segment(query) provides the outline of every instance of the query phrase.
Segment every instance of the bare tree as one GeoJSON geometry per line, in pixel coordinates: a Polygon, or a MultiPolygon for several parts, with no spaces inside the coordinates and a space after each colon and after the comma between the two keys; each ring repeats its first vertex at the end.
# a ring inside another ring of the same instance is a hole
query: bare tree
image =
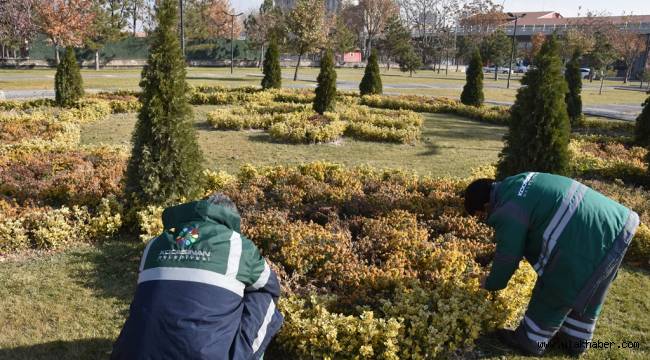
{"type": "Polygon", "coordinates": [[[36,10],[37,0],[5,0],[0,3],[0,42],[3,46],[3,51],[0,57],[4,57],[5,53],[9,51],[9,49],[13,49],[13,58],[17,57],[17,50],[21,48],[26,48],[29,42],[38,30],[38,26],[36,22],[36,10]]]}
{"type": "Polygon", "coordinates": [[[55,56],[57,64],[60,60],[58,50],[59,46],[81,46],[85,38],[93,30],[91,25],[95,16],[93,12],[93,4],[91,0],[39,0],[37,8],[39,15],[41,30],[49,37],[53,44],[55,49],[55,56]]]}
{"type": "Polygon", "coordinates": [[[287,27],[292,38],[289,42],[298,54],[298,59],[294,74],[294,81],[297,80],[297,76],[302,56],[324,45],[329,31],[331,19],[326,17],[325,4],[323,1],[315,0],[297,0],[296,5],[287,16],[287,27]]]}
{"type": "Polygon", "coordinates": [[[369,55],[372,48],[373,40],[383,32],[390,18],[398,13],[398,8],[396,3],[392,0],[360,0],[359,4],[363,21],[363,24],[367,39],[366,55],[369,55]]]}
{"type": "Polygon", "coordinates": [[[646,44],[645,37],[634,32],[627,28],[627,26],[623,29],[617,29],[611,32],[612,44],[620,60],[625,64],[626,68],[623,83],[627,83],[634,64],[642,54],[645,49],[646,44]]]}

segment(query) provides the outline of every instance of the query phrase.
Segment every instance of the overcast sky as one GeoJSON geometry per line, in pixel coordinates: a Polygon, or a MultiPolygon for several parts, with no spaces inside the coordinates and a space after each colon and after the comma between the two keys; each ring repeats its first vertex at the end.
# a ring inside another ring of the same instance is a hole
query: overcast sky
{"type": "MultiPolygon", "coordinates": [[[[563,16],[576,16],[578,13],[578,9],[581,5],[583,15],[587,10],[606,11],[612,15],[619,15],[624,11],[628,14],[631,12],[636,15],[650,15],[650,0],[549,0],[495,0],[496,3],[503,2],[506,11],[541,11],[552,10],[560,12],[563,16]]],[[[259,8],[262,0],[231,0],[232,5],[239,11],[246,11],[259,8]]]]}

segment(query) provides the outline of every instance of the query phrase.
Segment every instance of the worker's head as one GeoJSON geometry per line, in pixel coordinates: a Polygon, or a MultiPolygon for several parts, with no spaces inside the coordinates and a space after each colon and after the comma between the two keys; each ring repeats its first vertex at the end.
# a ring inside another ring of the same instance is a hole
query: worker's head
{"type": "Polygon", "coordinates": [[[239,216],[239,213],[235,203],[231,200],[228,196],[221,192],[215,192],[204,199],[211,203],[218,206],[222,206],[232,211],[239,216]]]}
{"type": "Polygon", "coordinates": [[[474,181],[466,188],[464,196],[464,206],[466,211],[471,215],[481,217],[486,215],[488,209],[492,187],[495,180],[493,179],[482,178],[474,181]]]}

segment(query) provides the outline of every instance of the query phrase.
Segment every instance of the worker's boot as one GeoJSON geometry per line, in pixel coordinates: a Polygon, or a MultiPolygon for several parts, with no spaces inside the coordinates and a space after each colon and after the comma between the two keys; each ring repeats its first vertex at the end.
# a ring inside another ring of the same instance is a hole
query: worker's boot
{"type": "Polygon", "coordinates": [[[497,337],[501,342],[510,347],[519,351],[526,356],[540,356],[544,354],[548,343],[540,344],[531,340],[527,337],[522,327],[521,326],[516,329],[518,330],[498,329],[496,332],[497,337]]]}

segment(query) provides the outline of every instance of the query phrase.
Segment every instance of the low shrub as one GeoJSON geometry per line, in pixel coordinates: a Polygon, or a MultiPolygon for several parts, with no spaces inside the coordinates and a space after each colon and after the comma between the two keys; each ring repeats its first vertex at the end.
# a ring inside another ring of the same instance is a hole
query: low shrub
{"type": "Polygon", "coordinates": [[[334,141],[340,138],[347,128],[347,123],[339,120],[338,116],[333,113],[326,113],[322,115],[311,115],[307,112],[303,113],[291,114],[285,117],[285,121],[275,123],[269,129],[269,133],[272,138],[278,141],[292,143],[325,143],[334,141]]]}
{"type": "Polygon", "coordinates": [[[23,111],[37,108],[46,107],[52,107],[56,106],[54,100],[50,99],[36,99],[32,100],[21,101],[13,100],[0,100],[0,110],[5,111],[18,110],[23,111]]]}
{"type": "Polygon", "coordinates": [[[395,111],[391,110],[372,109],[365,106],[351,105],[343,108],[340,113],[329,113],[324,116],[317,116],[309,109],[307,104],[293,103],[256,103],[240,107],[219,109],[208,113],[208,123],[216,129],[227,130],[260,129],[268,130],[272,137],[279,141],[294,143],[304,143],[327,142],[335,140],[344,134],[353,138],[361,140],[401,143],[415,143],[419,137],[423,121],[422,116],[412,111],[402,110],[395,111]]]}
{"type": "Polygon", "coordinates": [[[116,195],[121,193],[123,172],[126,166],[126,153],[118,149],[100,147],[86,149],[31,152],[18,152],[0,157],[0,194],[14,198],[21,203],[34,202],[56,205],[68,204],[85,205],[97,205],[101,199],[110,195],[116,195]]]}
{"type": "Polygon", "coordinates": [[[339,359],[375,359],[396,360],[400,359],[398,343],[398,339],[402,325],[400,320],[393,318],[385,319],[377,316],[371,311],[364,311],[358,316],[348,316],[338,313],[331,312],[327,309],[328,299],[312,295],[306,298],[294,295],[280,299],[279,309],[285,316],[285,323],[276,340],[278,347],[274,349],[269,349],[268,353],[273,357],[284,358],[339,359]]]}
{"type": "Polygon", "coordinates": [[[649,269],[650,269],[650,229],[646,224],[641,224],[638,229],[630,245],[626,254],[625,260],[636,265],[649,269]]]}
{"type": "Polygon", "coordinates": [[[477,120],[495,124],[504,125],[508,124],[510,115],[509,114],[509,108],[496,106],[490,107],[485,106],[477,107],[465,105],[458,101],[445,98],[436,98],[412,95],[392,96],[369,95],[362,97],[360,103],[371,107],[399,110],[401,109],[419,112],[440,113],[448,113],[455,114],[477,120]]]}
{"type": "Polygon", "coordinates": [[[20,206],[15,203],[4,202],[0,209],[0,253],[3,253],[30,248],[41,249],[54,249],[85,242],[93,242],[114,236],[122,226],[121,208],[114,198],[103,198],[94,211],[86,206],[65,206],[57,208],[48,207],[20,206]]]}
{"type": "Polygon", "coordinates": [[[415,144],[418,140],[420,135],[420,129],[412,127],[406,129],[382,127],[366,123],[351,123],[347,128],[344,135],[360,140],[383,142],[415,144]]]}
{"type": "Polygon", "coordinates": [[[609,140],[593,141],[582,139],[572,139],[569,145],[569,149],[571,153],[571,163],[572,173],[581,177],[596,177],[613,180],[614,179],[620,179],[640,183],[645,182],[647,165],[646,166],[644,159],[648,151],[641,147],[627,146],[619,142],[609,140]]]}

